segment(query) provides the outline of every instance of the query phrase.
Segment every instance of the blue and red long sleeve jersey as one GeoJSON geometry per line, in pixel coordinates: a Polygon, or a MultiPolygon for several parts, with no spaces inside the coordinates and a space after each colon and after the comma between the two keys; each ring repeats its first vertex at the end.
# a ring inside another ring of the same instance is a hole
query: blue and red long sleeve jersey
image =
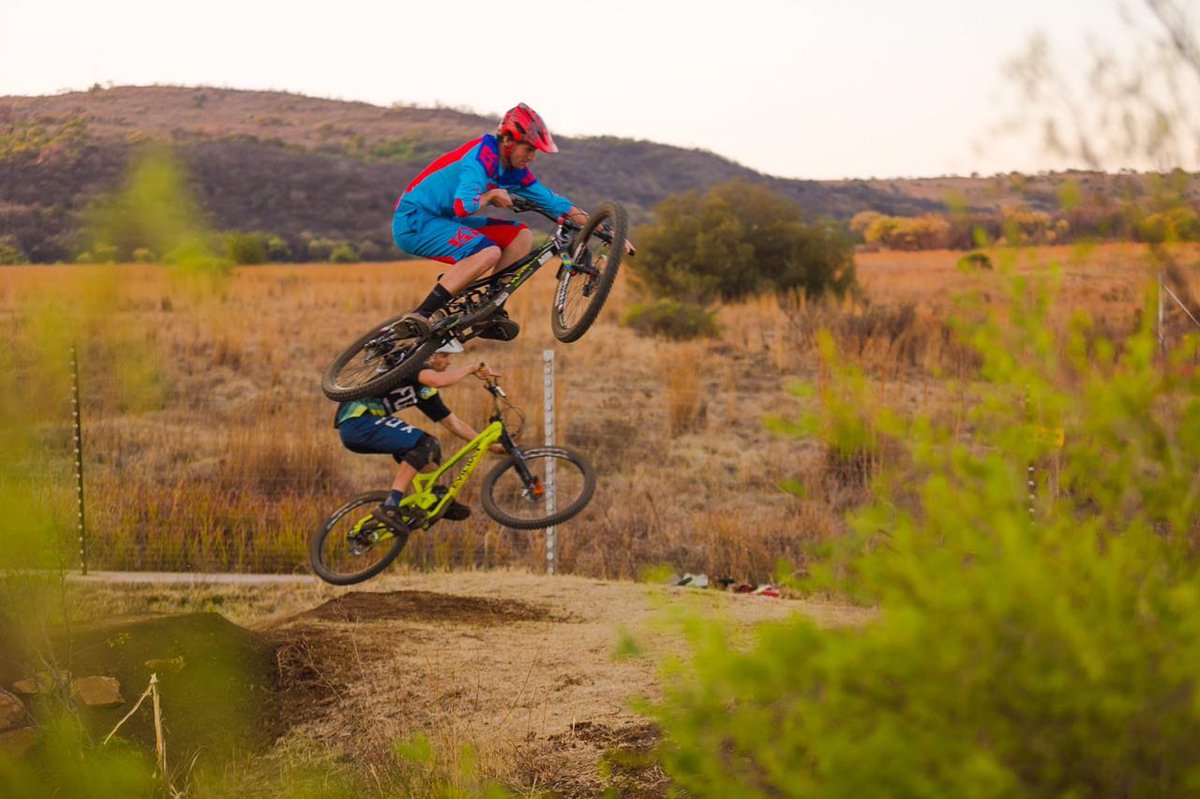
{"type": "Polygon", "coordinates": [[[501,163],[498,140],[494,135],[486,134],[436,159],[411,182],[397,202],[395,210],[399,213],[410,207],[433,216],[448,218],[469,216],[480,210],[480,196],[492,188],[501,188],[527,199],[557,218],[565,215],[573,206],[572,202],[540,184],[529,169],[504,169],[501,163]]]}

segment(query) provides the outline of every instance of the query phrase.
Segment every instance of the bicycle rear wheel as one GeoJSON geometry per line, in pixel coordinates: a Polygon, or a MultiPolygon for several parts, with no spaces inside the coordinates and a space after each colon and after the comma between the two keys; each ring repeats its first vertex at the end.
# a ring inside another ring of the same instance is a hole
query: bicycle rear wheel
{"type": "Polygon", "coordinates": [[[372,328],[337,357],[324,374],[321,389],[329,399],[340,402],[384,395],[406,378],[416,373],[440,344],[436,339],[416,336],[402,320],[402,315],[372,328]]]}
{"type": "Polygon", "coordinates": [[[388,491],[374,491],[357,496],[336,510],[312,535],[309,542],[309,555],[313,570],[322,580],[335,585],[348,585],[358,583],[377,575],[391,564],[406,544],[409,534],[397,535],[389,528],[371,517],[371,512],[388,497],[388,491]]]}
{"type": "Polygon", "coordinates": [[[482,505],[490,517],[507,526],[517,529],[538,529],[562,522],[578,514],[590,501],[596,488],[596,478],[592,467],[582,456],[564,448],[546,447],[524,450],[523,460],[532,478],[527,481],[521,473],[516,460],[510,456],[485,476],[482,488],[482,505]],[[554,497],[548,497],[552,483],[554,497]]]}
{"type": "Polygon", "coordinates": [[[603,203],[595,211],[575,239],[572,249],[570,265],[560,268],[552,313],[552,329],[556,338],[563,342],[572,342],[580,338],[592,325],[604,304],[613,285],[623,256],[628,230],[627,216],[623,207],[615,203],[603,203]]]}

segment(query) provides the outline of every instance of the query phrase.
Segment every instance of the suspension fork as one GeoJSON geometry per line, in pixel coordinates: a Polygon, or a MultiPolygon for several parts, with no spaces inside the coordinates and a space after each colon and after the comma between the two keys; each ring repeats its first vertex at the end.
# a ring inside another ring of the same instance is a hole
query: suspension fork
{"type": "Polygon", "coordinates": [[[545,490],[540,479],[533,475],[527,464],[522,451],[515,441],[509,434],[506,428],[501,433],[501,443],[513,459],[516,470],[527,490],[532,492],[536,496],[541,496],[545,490]]]}

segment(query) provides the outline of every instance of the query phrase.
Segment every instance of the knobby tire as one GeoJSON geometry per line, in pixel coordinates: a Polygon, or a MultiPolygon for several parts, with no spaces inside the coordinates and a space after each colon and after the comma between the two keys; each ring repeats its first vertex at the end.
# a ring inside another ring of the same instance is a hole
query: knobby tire
{"type": "Polygon", "coordinates": [[[385,331],[400,323],[402,315],[374,327],[356,341],[336,358],[324,374],[322,385],[323,392],[329,399],[341,402],[385,395],[403,381],[416,373],[441,344],[434,338],[397,338],[398,344],[387,353],[375,357],[383,358],[398,349],[408,349],[401,361],[383,369],[372,365],[366,360],[358,368],[372,375],[368,377],[353,374],[351,367],[355,359],[367,351],[371,342],[385,335],[385,331]]]}
{"type": "MultiPolygon", "coordinates": [[[[373,491],[355,497],[336,510],[312,535],[309,542],[310,562],[314,572],[323,580],[333,585],[352,585],[366,580],[380,573],[392,563],[408,541],[408,533],[398,535],[374,545],[386,548],[378,560],[361,569],[337,569],[326,560],[325,543],[332,536],[346,536],[348,530],[358,520],[381,504],[388,496],[388,491],[373,491]],[[343,521],[349,522],[346,526],[341,525],[343,521]]],[[[346,541],[334,541],[339,547],[346,546],[346,541]]]]}
{"type": "Polygon", "coordinates": [[[522,455],[535,474],[543,475],[546,461],[553,459],[557,469],[563,470],[563,477],[580,484],[572,497],[562,496],[563,488],[556,492],[566,503],[550,514],[544,513],[544,501],[540,498],[530,501],[516,496],[513,491],[521,482],[515,459],[510,457],[498,464],[484,478],[481,494],[483,508],[491,518],[513,529],[531,530],[547,527],[570,519],[583,510],[593,497],[596,486],[596,477],[593,468],[581,455],[565,448],[544,447],[525,450],[522,455]],[[516,515],[524,510],[526,515],[516,515]],[[505,487],[501,489],[501,479],[505,487]]]}
{"type": "Polygon", "coordinates": [[[623,255],[628,232],[628,221],[625,209],[620,204],[605,202],[598,207],[576,237],[571,253],[573,262],[579,263],[588,256],[596,257],[606,247],[610,249],[598,274],[593,276],[566,267],[560,271],[551,311],[552,331],[557,339],[565,343],[574,342],[584,335],[597,318],[613,286],[623,255]],[[592,235],[605,220],[611,227],[612,243],[605,243],[592,235]],[[575,306],[582,302],[582,310],[575,306]]]}

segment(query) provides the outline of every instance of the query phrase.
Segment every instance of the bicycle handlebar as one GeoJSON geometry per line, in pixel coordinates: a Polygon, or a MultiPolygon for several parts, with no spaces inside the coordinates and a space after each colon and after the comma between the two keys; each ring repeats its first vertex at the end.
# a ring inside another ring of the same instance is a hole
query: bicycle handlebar
{"type": "MultiPolygon", "coordinates": [[[[499,377],[493,376],[487,378],[479,377],[477,373],[476,376],[485,383],[485,389],[497,397],[502,398],[507,398],[507,395],[499,385],[499,377]]],[[[485,362],[480,362],[480,367],[486,366],[485,362]]]]}
{"type": "MultiPolygon", "coordinates": [[[[539,214],[561,226],[578,231],[583,228],[565,218],[557,218],[548,213],[527,199],[517,196],[512,196],[512,210],[517,213],[534,212],[539,214]]],[[[612,244],[612,228],[605,220],[593,231],[598,238],[607,243],[612,244]]]]}
{"type": "Polygon", "coordinates": [[[561,220],[548,213],[530,201],[522,197],[516,196],[511,196],[512,202],[512,210],[517,213],[532,212],[538,213],[550,220],[561,225],[561,220]]]}

